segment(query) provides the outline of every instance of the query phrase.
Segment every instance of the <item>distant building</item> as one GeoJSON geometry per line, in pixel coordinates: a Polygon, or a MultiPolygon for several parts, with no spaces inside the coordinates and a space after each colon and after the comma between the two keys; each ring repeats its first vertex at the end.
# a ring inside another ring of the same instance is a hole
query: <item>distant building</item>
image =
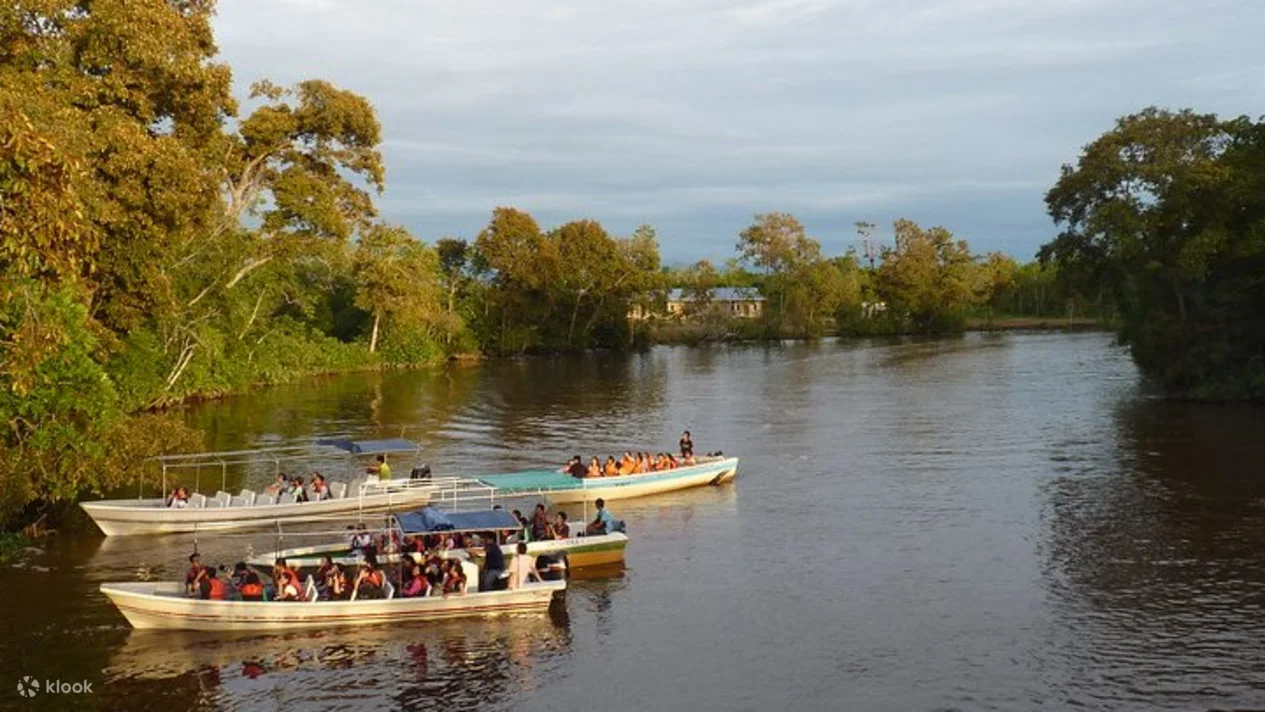
{"type": "MultiPolygon", "coordinates": [[[[712,293],[709,302],[710,308],[735,317],[753,319],[762,317],[765,299],[755,288],[716,288],[712,293]]],[[[666,304],[668,315],[679,318],[685,316],[695,302],[695,298],[682,289],[674,289],[669,292],[666,304]]]]}

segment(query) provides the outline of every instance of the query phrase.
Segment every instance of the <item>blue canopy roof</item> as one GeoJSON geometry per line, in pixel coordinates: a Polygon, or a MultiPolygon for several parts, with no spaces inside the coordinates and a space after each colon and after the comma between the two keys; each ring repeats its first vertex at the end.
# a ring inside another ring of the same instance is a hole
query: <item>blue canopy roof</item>
{"type": "Polygon", "coordinates": [[[492,510],[469,512],[442,512],[430,506],[413,511],[396,515],[397,524],[405,534],[421,534],[446,531],[479,531],[517,529],[521,526],[512,514],[503,510],[492,510]]]}
{"type": "Polygon", "coordinates": [[[317,441],[318,445],[333,447],[352,454],[381,454],[397,452],[412,452],[420,450],[420,446],[409,440],[396,438],[394,439],[368,440],[356,441],[344,439],[322,439],[317,441]]]}

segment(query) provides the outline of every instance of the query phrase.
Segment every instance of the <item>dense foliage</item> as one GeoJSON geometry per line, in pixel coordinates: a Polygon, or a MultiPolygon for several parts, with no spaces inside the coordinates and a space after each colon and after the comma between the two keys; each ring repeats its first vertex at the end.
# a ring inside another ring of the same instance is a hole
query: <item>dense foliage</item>
{"type": "Polygon", "coordinates": [[[1239,118],[1227,121],[1187,111],[1176,113],[1150,109],[1118,120],[1116,127],[1085,147],[1075,166],[1064,166],[1061,177],[1045,197],[1050,213],[1064,231],[1042,249],[1043,257],[1057,264],[1067,283],[1085,290],[1108,290],[1120,314],[1120,339],[1128,345],[1139,367],[1172,394],[1207,399],[1265,398],[1265,123],[1239,118]]]}

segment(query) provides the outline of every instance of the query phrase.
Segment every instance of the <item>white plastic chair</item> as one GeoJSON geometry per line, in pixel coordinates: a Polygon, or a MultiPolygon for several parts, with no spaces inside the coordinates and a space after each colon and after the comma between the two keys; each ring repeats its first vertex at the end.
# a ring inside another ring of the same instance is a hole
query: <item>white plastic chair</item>
{"type": "Polygon", "coordinates": [[[216,492],[215,498],[221,502],[221,506],[228,506],[232,499],[232,496],[228,493],[222,490],[216,492]]]}
{"type": "Polygon", "coordinates": [[[188,507],[203,508],[206,506],[207,499],[204,494],[194,493],[189,496],[188,503],[188,507]]]}
{"type": "Polygon", "coordinates": [[[329,491],[332,499],[343,499],[347,493],[347,484],[339,482],[335,482],[329,485],[329,491]]]}
{"type": "Polygon", "coordinates": [[[393,598],[395,593],[395,589],[393,585],[389,581],[384,579],[383,589],[385,593],[385,598],[389,600],[393,598]]]}
{"type": "Polygon", "coordinates": [[[245,507],[250,505],[245,498],[240,496],[235,496],[230,499],[229,506],[232,507],[245,507]]]}
{"type": "Polygon", "coordinates": [[[261,494],[256,497],[254,504],[256,506],[264,506],[271,505],[275,503],[273,496],[268,494],[261,494]]]}
{"type": "Polygon", "coordinates": [[[238,494],[245,502],[247,507],[253,505],[258,494],[252,490],[244,489],[238,494]]]}
{"type": "Polygon", "coordinates": [[[308,575],[306,579],[305,592],[305,597],[307,601],[314,602],[318,599],[319,593],[312,575],[308,575]]]}
{"type": "Polygon", "coordinates": [[[296,502],[293,495],[287,492],[280,495],[277,500],[277,504],[292,504],[296,502]]]}

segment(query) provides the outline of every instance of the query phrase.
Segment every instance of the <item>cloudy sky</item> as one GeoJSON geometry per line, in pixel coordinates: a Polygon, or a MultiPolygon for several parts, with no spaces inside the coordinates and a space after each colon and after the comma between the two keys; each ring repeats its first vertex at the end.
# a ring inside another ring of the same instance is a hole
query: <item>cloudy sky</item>
{"type": "Polygon", "coordinates": [[[239,93],[259,77],[285,83],[320,77],[368,96],[383,121],[389,186],[381,202],[383,215],[429,241],[446,234],[474,237],[496,205],[512,205],[533,213],[545,228],[575,217],[594,217],[619,234],[643,222],[657,226],[665,261],[731,257],[736,233],[758,212],[781,210],[797,214],[831,254],[856,244],[854,221],[867,219],[887,228],[896,216],[947,226],[980,251],[999,249],[1027,259],[1053,232],[1041,200],[1063,164],[1121,115],[1151,105],[1233,114],[1265,114],[1265,2],[1256,0],[350,0],[221,0],[216,32],[224,57],[233,66],[239,93]]]}

